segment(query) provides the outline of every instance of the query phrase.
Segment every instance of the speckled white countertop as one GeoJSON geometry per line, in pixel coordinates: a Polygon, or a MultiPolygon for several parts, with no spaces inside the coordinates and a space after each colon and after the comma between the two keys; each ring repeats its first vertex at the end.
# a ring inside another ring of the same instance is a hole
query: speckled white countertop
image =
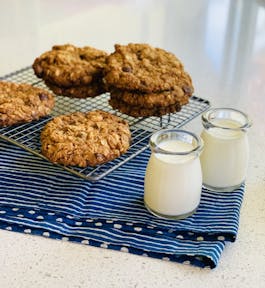
{"type": "MultiPolygon", "coordinates": [[[[237,108],[248,113],[252,119],[254,124],[249,133],[250,145],[250,159],[245,196],[241,210],[240,227],[237,242],[228,244],[221,257],[218,267],[213,270],[205,270],[185,265],[77,244],[0,230],[0,288],[59,287],[186,287],[221,287],[265,287],[265,126],[264,122],[265,100],[265,1],[236,1],[208,0],[169,1],[157,0],[136,1],[123,0],[75,1],[25,0],[0,1],[0,53],[1,57],[0,74],[2,75],[32,64],[35,58],[54,44],[72,43],[79,45],[89,45],[112,52],[113,43],[146,42],[173,52],[183,61],[193,80],[197,95],[210,100],[214,107],[227,106],[237,108]]],[[[185,127],[195,132],[201,131],[200,119],[196,119],[185,127]]]]}

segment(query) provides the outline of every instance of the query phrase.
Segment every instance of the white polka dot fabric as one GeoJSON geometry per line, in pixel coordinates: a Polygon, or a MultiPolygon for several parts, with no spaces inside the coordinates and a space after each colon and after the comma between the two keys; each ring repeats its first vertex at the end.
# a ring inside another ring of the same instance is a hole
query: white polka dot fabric
{"type": "Polygon", "coordinates": [[[231,193],[213,193],[203,189],[200,206],[195,214],[185,219],[176,221],[157,218],[150,214],[143,205],[143,185],[145,169],[149,156],[149,151],[145,151],[103,179],[97,182],[82,180],[39,158],[22,150],[17,147],[0,140],[0,228],[2,229],[79,243],[107,249],[112,249],[127,253],[132,253],[146,257],[152,257],[167,261],[173,261],[185,264],[208,268],[212,268],[216,266],[227,241],[233,242],[236,238],[239,222],[240,207],[243,199],[244,185],[239,189],[231,193]]]}

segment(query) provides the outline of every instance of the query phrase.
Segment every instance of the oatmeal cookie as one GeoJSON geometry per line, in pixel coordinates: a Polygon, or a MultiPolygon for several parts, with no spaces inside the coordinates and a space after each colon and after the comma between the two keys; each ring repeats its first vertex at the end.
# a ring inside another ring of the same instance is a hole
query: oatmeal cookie
{"type": "Polygon", "coordinates": [[[115,52],[108,56],[106,62],[104,81],[105,81],[107,85],[117,87],[115,88],[130,90],[136,90],[148,93],[169,90],[174,90],[175,86],[179,86],[179,83],[183,77],[183,73],[184,71],[183,66],[179,59],[177,59],[175,55],[162,49],[153,47],[147,44],[135,44],[131,43],[127,45],[115,45],[115,52]]]}
{"type": "Polygon", "coordinates": [[[107,56],[106,52],[88,46],[80,48],[70,44],[66,44],[64,45],[57,45],[52,47],[52,50],[46,52],[34,60],[33,67],[34,71],[37,76],[57,86],[69,87],[86,85],[102,77],[103,70],[105,66],[105,61],[107,56]]]}
{"type": "Polygon", "coordinates": [[[35,87],[31,85],[27,84],[18,84],[10,82],[0,82],[0,127],[8,126],[30,122],[36,120],[49,114],[54,106],[54,98],[52,94],[43,89],[35,87]]]}
{"type": "Polygon", "coordinates": [[[118,157],[127,151],[130,145],[131,134],[130,132],[128,123],[124,120],[107,112],[97,110],[84,113],[80,112],[76,112],[68,115],[61,115],[48,122],[41,133],[42,154],[48,158],[51,162],[66,165],[83,167],[90,166],[95,166],[112,160],[118,157]]]}
{"type": "Polygon", "coordinates": [[[133,91],[113,89],[110,93],[112,99],[116,99],[117,101],[121,101],[131,106],[137,106],[145,108],[164,107],[175,104],[177,101],[181,105],[187,104],[190,96],[184,92],[180,87],[176,87],[176,89],[171,91],[166,91],[154,93],[142,93],[138,91],[133,91]]]}
{"type": "Polygon", "coordinates": [[[47,81],[45,81],[46,86],[48,87],[57,95],[65,96],[73,98],[83,98],[94,97],[106,92],[106,91],[102,82],[103,81],[92,82],[88,85],[79,86],[67,87],[63,87],[57,86],[47,81]]]}
{"type": "Polygon", "coordinates": [[[116,98],[110,98],[109,103],[112,107],[114,109],[116,109],[122,113],[135,117],[139,117],[160,116],[165,115],[167,114],[177,112],[181,110],[181,105],[177,102],[171,105],[165,106],[158,106],[151,108],[144,108],[146,107],[128,105],[128,104],[120,100],[114,99],[116,98]]]}

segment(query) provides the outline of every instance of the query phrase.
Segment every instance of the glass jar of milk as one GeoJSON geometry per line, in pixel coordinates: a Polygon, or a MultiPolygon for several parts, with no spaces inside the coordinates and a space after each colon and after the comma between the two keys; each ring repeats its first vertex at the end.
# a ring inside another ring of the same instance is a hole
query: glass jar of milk
{"type": "Polygon", "coordinates": [[[204,142],[204,150],[200,156],[203,175],[203,186],[211,190],[216,191],[230,192],[237,188],[245,181],[249,154],[248,140],[247,133],[248,129],[251,125],[251,122],[246,114],[237,110],[229,108],[219,108],[215,109],[211,109],[202,115],[202,123],[204,127],[201,137],[204,142]]]}
{"type": "Polygon", "coordinates": [[[181,219],[192,215],[196,210],[199,204],[200,200],[202,184],[202,176],[199,156],[203,146],[200,137],[188,131],[173,129],[166,129],[156,132],[151,136],[149,144],[152,152],[147,166],[144,187],[144,202],[147,209],[153,214],[159,217],[174,219],[181,219]]]}

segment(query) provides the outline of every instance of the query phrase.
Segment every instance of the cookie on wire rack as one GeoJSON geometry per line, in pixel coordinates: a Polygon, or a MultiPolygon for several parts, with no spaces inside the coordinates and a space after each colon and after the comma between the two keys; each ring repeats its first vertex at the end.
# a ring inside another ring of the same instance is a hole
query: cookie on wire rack
{"type": "Polygon", "coordinates": [[[147,44],[135,44],[131,43],[127,45],[115,45],[115,51],[107,57],[105,70],[103,80],[110,92],[110,105],[121,112],[135,117],[154,116],[160,116],[166,114],[175,112],[180,110],[181,106],[187,104],[194,90],[190,75],[185,71],[182,63],[175,55],[162,49],[153,47],[147,44]]]}
{"type": "Polygon", "coordinates": [[[48,86],[56,95],[60,95],[67,96],[71,98],[87,98],[91,97],[92,98],[106,92],[106,91],[102,82],[103,81],[98,80],[94,81],[88,85],[77,86],[67,87],[60,87],[53,84],[47,81],[45,81],[46,86],[48,86]]]}
{"type": "Polygon", "coordinates": [[[110,94],[111,92],[111,98],[119,101],[119,100],[125,103],[130,106],[137,106],[148,109],[158,107],[166,107],[177,103],[177,102],[181,105],[186,105],[189,101],[190,96],[181,89],[176,86],[176,89],[171,91],[164,91],[160,93],[159,92],[147,93],[142,93],[138,91],[121,90],[115,89],[111,89],[110,94]]]}
{"type": "Polygon", "coordinates": [[[48,115],[52,110],[55,103],[54,96],[46,90],[27,84],[19,84],[11,82],[0,81],[0,127],[11,126],[17,124],[27,123],[41,118],[48,115]]]}
{"type": "Polygon", "coordinates": [[[106,91],[102,82],[103,71],[105,66],[105,61],[108,54],[104,51],[87,46],[83,47],[79,47],[69,44],[53,46],[51,50],[44,53],[37,58],[35,60],[32,67],[37,77],[42,78],[47,86],[56,94],[70,97],[81,98],[94,97],[106,91]]]}
{"type": "Polygon", "coordinates": [[[108,162],[122,155],[129,149],[131,137],[129,126],[127,122],[119,117],[104,111],[98,110],[87,112],[75,112],[71,114],[57,116],[47,123],[41,133],[42,154],[52,162],[68,166],[76,166],[81,167],[94,166],[108,162]]]}

